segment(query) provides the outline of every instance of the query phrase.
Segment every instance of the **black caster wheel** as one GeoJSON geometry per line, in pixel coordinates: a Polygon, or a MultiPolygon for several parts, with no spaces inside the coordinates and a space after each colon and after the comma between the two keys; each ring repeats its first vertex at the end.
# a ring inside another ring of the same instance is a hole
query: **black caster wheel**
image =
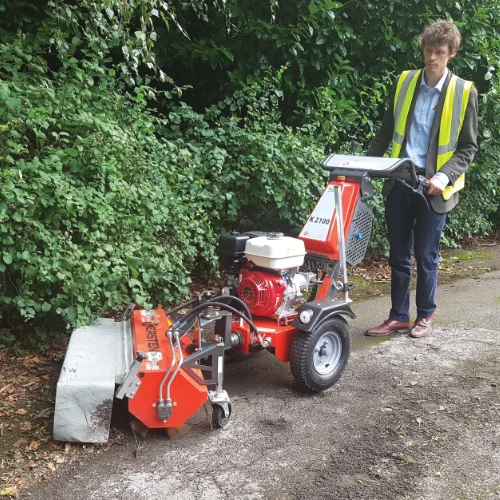
{"type": "Polygon", "coordinates": [[[347,364],[351,348],[351,340],[347,323],[342,317],[337,316],[321,323],[311,332],[299,332],[293,340],[290,353],[290,363],[292,374],[298,384],[304,389],[315,392],[320,392],[332,386],[341,376],[347,364]]]}
{"type": "Polygon", "coordinates": [[[228,404],[229,410],[228,415],[226,418],[224,410],[222,406],[218,404],[212,404],[212,423],[213,427],[218,428],[222,428],[226,426],[229,422],[232,413],[232,409],[231,404],[228,404]]]}

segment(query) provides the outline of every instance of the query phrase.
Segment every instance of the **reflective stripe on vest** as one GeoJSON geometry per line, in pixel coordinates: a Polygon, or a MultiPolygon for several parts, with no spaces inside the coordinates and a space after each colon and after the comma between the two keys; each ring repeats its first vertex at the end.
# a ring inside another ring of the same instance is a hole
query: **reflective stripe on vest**
{"type": "MultiPolygon", "coordinates": [[[[452,157],[456,149],[459,135],[462,127],[473,83],[452,75],[447,88],[443,106],[439,131],[436,171],[440,170],[445,163],[452,157]]],[[[405,139],[407,119],[417,84],[422,70],[404,71],[398,81],[394,101],[394,130],[391,157],[400,157],[402,145],[405,139]]],[[[452,186],[447,186],[442,195],[444,200],[448,200],[453,194],[464,187],[465,179],[465,174],[462,174],[452,186]]]]}
{"type": "Polygon", "coordinates": [[[392,146],[391,157],[395,158],[399,158],[401,153],[401,148],[405,138],[407,118],[409,113],[414,92],[422,70],[413,70],[411,71],[406,71],[401,74],[397,84],[394,100],[394,129],[392,146]]]}

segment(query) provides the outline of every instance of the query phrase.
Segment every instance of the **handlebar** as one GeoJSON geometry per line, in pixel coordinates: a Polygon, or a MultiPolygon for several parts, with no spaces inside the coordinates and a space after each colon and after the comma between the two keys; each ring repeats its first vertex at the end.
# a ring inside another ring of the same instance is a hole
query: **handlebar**
{"type": "Polygon", "coordinates": [[[339,175],[349,177],[355,177],[368,176],[372,178],[395,178],[405,180],[411,180],[417,183],[418,179],[413,161],[407,158],[388,158],[372,157],[349,155],[335,155],[331,154],[325,161],[323,165],[324,169],[330,171],[333,176],[339,175]]]}

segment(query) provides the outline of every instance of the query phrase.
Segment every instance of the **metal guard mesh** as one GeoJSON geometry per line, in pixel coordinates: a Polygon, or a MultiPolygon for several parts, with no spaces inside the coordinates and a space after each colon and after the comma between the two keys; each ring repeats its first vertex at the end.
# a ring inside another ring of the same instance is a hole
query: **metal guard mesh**
{"type": "Polygon", "coordinates": [[[360,263],[364,258],[370,238],[372,230],[373,212],[372,214],[371,210],[359,199],[352,221],[346,243],[346,260],[349,265],[354,266],[360,263]],[[355,235],[363,235],[360,239],[355,235]]]}

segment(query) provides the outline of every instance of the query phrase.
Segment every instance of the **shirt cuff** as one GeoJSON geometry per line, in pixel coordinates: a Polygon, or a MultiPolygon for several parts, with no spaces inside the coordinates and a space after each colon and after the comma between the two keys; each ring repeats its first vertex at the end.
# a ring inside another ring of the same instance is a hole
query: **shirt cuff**
{"type": "Polygon", "coordinates": [[[443,185],[444,189],[449,183],[449,177],[443,172],[438,172],[432,177],[438,179],[443,185]]]}

